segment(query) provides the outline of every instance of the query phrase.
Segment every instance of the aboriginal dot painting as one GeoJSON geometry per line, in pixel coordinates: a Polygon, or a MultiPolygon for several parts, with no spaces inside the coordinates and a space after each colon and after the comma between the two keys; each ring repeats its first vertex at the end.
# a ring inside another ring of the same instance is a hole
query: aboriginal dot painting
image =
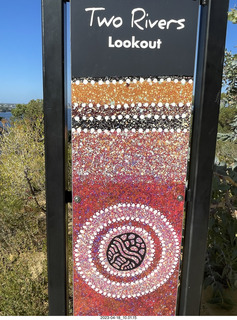
{"type": "Polygon", "coordinates": [[[184,198],[187,163],[193,83],[192,78],[182,77],[145,78],[133,77],[123,78],[81,78],[72,80],[72,130],[73,152],[73,197],[79,197],[81,201],[73,201],[74,249],[74,315],[89,316],[107,315],[144,316],[175,315],[179,271],[184,202],[179,200],[184,198]]]}

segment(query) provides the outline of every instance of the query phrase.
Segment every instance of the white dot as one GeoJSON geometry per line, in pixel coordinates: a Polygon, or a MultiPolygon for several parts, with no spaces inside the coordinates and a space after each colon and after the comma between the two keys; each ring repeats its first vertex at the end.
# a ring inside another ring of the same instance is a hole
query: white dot
{"type": "Polygon", "coordinates": [[[78,80],[76,80],[76,85],[79,85],[80,83],[80,81],[78,80]]]}
{"type": "Polygon", "coordinates": [[[88,82],[85,78],[83,81],[83,84],[87,84],[88,82]]]}

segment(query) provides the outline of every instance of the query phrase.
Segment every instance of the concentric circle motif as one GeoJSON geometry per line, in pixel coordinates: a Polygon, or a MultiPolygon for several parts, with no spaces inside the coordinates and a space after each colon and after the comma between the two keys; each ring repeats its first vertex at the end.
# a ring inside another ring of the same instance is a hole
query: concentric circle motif
{"type": "Polygon", "coordinates": [[[77,240],[74,248],[76,268],[82,279],[95,291],[107,297],[119,299],[133,298],[148,294],[154,291],[164,284],[172,275],[179,260],[180,249],[177,235],[173,227],[167,219],[159,211],[147,206],[131,203],[120,203],[95,213],[83,226],[78,234],[77,240]],[[156,244],[159,243],[161,248],[161,253],[157,259],[156,244]]]}

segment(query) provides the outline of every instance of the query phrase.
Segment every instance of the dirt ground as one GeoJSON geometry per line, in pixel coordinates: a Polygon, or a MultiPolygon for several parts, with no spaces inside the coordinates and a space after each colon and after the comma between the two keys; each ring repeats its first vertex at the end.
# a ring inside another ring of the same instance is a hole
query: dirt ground
{"type": "Polygon", "coordinates": [[[207,289],[203,291],[201,304],[200,315],[207,315],[232,316],[237,315],[237,290],[234,291],[229,289],[225,291],[225,296],[232,300],[233,304],[232,308],[228,310],[221,307],[216,304],[214,304],[208,303],[212,296],[212,290],[209,286],[207,289]]]}

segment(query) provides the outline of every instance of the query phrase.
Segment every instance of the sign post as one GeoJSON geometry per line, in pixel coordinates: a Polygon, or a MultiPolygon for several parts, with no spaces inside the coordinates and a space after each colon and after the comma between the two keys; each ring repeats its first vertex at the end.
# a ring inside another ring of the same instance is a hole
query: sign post
{"type": "MultiPolygon", "coordinates": [[[[73,162],[73,197],[74,315],[145,316],[172,315],[198,315],[199,311],[207,232],[211,186],[223,62],[228,0],[216,0],[202,1],[188,0],[150,1],[138,0],[121,1],[107,0],[71,0],[72,53],[72,124],[73,162]],[[190,173],[186,190],[187,161],[194,81],[195,91],[191,152],[190,173]],[[177,304],[177,294],[184,207],[186,203],[185,240],[182,261],[182,275],[177,304]],[[196,78],[193,77],[196,45],[197,19],[199,8],[201,11],[196,78]]],[[[44,95],[46,152],[47,231],[48,247],[49,315],[65,315],[68,311],[67,234],[67,216],[66,211],[67,195],[66,162],[65,85],[64,40],[65,4],[63,0],[42,0],[44,95]]]]}
{"type": "Polygon", "coordinates": [[[180,288],[180,296],[179,315],[195,315],[199,314],[200,307],[206,250],[210,202],[212,186],[212,180],[216,141],[221,90],[227,20],[227,16],[229,0],[209,0],[207,5],[203,6],[201,10],[196,79],[196,85],[194,103],[193,126],[192,133],[189,176],[188,179],[188,196],[186,208],[186,224],[184,238],[184,248],[180,288]]]}

